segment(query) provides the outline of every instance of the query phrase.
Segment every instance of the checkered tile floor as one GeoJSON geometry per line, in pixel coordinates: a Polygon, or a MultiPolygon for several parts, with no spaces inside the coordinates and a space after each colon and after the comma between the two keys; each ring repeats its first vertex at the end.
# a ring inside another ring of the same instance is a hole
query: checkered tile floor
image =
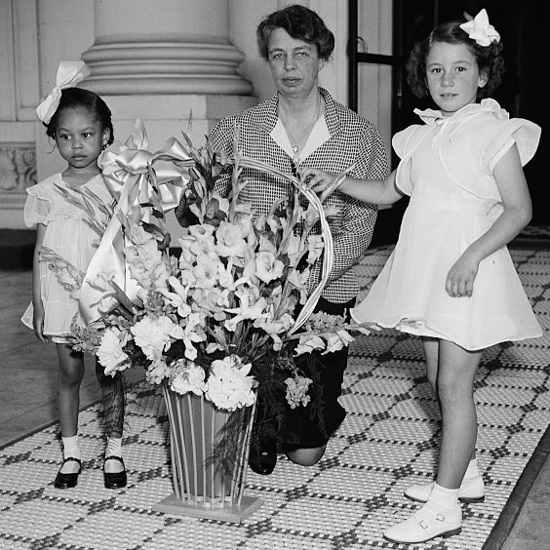
{"type": "MultiPolygon", "coordinates": [[[[77,488],[61,491],[52,486],[60,461],[60,445],[56,424],[0,450],[0,550],[165,550],[176,548],[191,550],[281,550],[326,550],[400,547],[383,539],[381,533],[389,525],[406,517],[417,505],[403,497],[403,489],[411,482],[430,480],[434,473],[439,431],[438,409],[423,374],[422,352],[418,340],[389,330],[354,342],[342,400],[349,414],[330,444],[323,460],[311,469],[298,466],[281,457],[271,477],[248,473],[246,495],[263,499],[263,506],[240,524],[173,516],[151,510],[154,505],[172,492],[167,442],[168,423],[161,395],[144,383],[130,388],[128,424],[123,448],[130,481],[125,489],[114,491],[103,488],[101,465],[102,440],[98,405],[82,411],[80,420],[84,466],[77,488]]],[[[461,535],[407,547],[411,549],[479,550],[487,540],[514,487],[546,429],[550,415],[550,333],[550,250],[513,250],[513,256],[526,289],[545,332],[541,339],[496,346],[487,351],[475,382],[479,421],[478,459],[488,489],[485,503],[463,505],[464,526],[461,535]]],[[[366,255],[358,268],[366,290],[392,250],[384,246],[366,255]]]]}

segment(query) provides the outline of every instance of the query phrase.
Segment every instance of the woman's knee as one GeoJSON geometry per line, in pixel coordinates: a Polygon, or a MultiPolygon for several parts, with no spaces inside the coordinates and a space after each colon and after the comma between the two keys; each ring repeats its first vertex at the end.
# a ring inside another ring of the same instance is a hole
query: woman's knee
{"type": "Polygon", "coordinates": [[[290,451],[287,451],[286,456],[293,462],[300,465],[305,466],[312,466],[317,463],[321,459],[325,452],[326,448],[326,444],[320,447],[310,448],[301,448],[290,451]]]}

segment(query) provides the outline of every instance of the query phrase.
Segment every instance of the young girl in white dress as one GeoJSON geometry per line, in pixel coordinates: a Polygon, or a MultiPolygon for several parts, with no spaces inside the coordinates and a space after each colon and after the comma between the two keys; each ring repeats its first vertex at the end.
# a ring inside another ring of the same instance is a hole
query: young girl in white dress
{"type": "MultiPolygon", "coordinates": [[[[411,126],[394,136],[392,143],[401,160],[397,169],[384,181],[344,179],[337,190],[373,204],[392,204],[405,195],[410,196],[396,247],[364,301],[351,311],[356,321],[369,322],[421,336],[426,359],[427,377],[437,396],[442,416],[442,433],[436,482],[412,486],[405,491],[407,497],[425,504],[408,519],[385,530],[384,537],[393,542],[420,543],[440,535],[449,536],[461,531],[462,517],[459,501],[475,501],[484,499],[484,486],[475,457],[477,421],[473,390],[474,377],[484,349],[500,342],[537,337],[542,335],[506,246],[529,222],[533,212],[523,167],[532,157],[539,143],[540,127],[524,119],[511,119],[495,100],[486,98],[499,84],[503,67],[501,39],[483,9],[473,21],[448,23],[436,27],[425,41],[416,45],[407,64],[408,81],[418,98],[429,94],[440,110],[415,111],[424,123],[411,126]]],[[[341,177],[309,169],[310,185],[317,191],[327,193],[341,182],[341,177]]]]}
{"type": "MultiPolygon", "coordinates": [[[[74,87],[86,74],[83,62],[61,62],[57,76],[57,86],[37,109],[37,114],[45,126],[47,135],[54,140],[61,156],[67,163],[66,169],[27,189],[28,195],[24,210],[25,223],[30,227],[36,224],[37,234],[33,265],[33,299],[22,320],[42,342],[53,341],[56,345],[59,364],[58,391],[58,405],[64,460],[54,482],[55,487],[64,489],[76,486],[81,469],[81,457],[78,439],[79,391],[85,369],[83,353],[71,349],[71,325],[78,312],[78,298],[63,286],[50,266],[45,253],[50,249],[85,273],[101,237],[86,222],[82,209],[68,201],[59,189],[73,189],[85,187],[107,204],[112,203],[112,198],[103,180],[97,161],[102,149],[113,141],[113,129],[110,110],[101,98],[92,92],[74,87]]],[[[124,420],[124,383],[119,373],[114,377],[106,376],[100,364],[96,360],[96,374],[102,391],[108,440],[105,453],[104,470],[104,483],[107,488],[118,488],[126,485],[126,473],[121,454],[121,445],[124,420]]],[[[94,206],[96,220],[105,222],[107,214],[94,206]]]]}

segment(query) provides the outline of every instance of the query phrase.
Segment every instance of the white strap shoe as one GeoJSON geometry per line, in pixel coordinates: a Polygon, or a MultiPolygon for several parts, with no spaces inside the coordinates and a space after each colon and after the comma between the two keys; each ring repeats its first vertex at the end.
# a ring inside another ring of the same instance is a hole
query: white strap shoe
{"type": "MultiPolygon", "coordinates": [[[[459,489],[458,496],[459,501],[466,503],[470,503],[483,502],[485,497],[485,487],[482,476],[478,475],[479,476],[469,479],[464,479],[459,489]]],[[[404,491],[404,495],[412,500],[419,502],[427,502],[431,493],[434,483],[423,483],[410,486],[404,491]]]]}
{"type": "Polygon", "coordinates": [[[418,543],[425,542],[439,536],[446,538],[461,533],[462,513],[459,506],[451,510],[447,510],[436,505],[432,502],[428,502],[406,520],[387,529],[383,534],[384,538],[395,543],[418,543]]]}

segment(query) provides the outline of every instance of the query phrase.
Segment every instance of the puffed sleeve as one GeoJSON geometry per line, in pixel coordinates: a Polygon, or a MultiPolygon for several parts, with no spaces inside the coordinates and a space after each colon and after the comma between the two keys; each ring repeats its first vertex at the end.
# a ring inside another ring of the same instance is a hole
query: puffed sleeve
{"type": "Polygon", "coordinates": [[[497,124],[491,125],[489,130],[490,135],[485,136],[484,142],[488,145],[483,149],[482,164],[491,173],[496,164],[514,143],[517,146],[522,166],[525,166],[532,158],[537,150],[540,139],[541,129],[538,125],[525,119],[515,118],[510,120],[501,121],[497,124]]]}
{"type": "Polygon", "coordinates": [[[398,132],[393,136],[392,141],[392,146],[396,154],[398,155],[400,159],[403,159],[406,154],[410,150],[411,146],[410,147],[411,138],[421,126],[419,125],[413,125],[408,127],[403,130],[398,132]]]}
{"type": "Polygon", "coordinates": [[[28,195],[24,207],[24,213],[23,211],[25,226],[31,227],[38,223],[46,225],[49,220],[49,216],[51,209],[51,200],[52,198],[48,188],[41,184],[37,184],[27,188],[28,195]]]}
{"type": "Polygon", "coordinates": [[[423,136],[428,131],[426,126],[418,125],[412,125],[394,135],[392,139],[392,145],[394,150],[401,160],[398,166],[396,174],[396,185],[401,192],[411,196],[412,190],[412,183],[410,178],[411,156],[417,146],[421,141],[423,136]]]}

